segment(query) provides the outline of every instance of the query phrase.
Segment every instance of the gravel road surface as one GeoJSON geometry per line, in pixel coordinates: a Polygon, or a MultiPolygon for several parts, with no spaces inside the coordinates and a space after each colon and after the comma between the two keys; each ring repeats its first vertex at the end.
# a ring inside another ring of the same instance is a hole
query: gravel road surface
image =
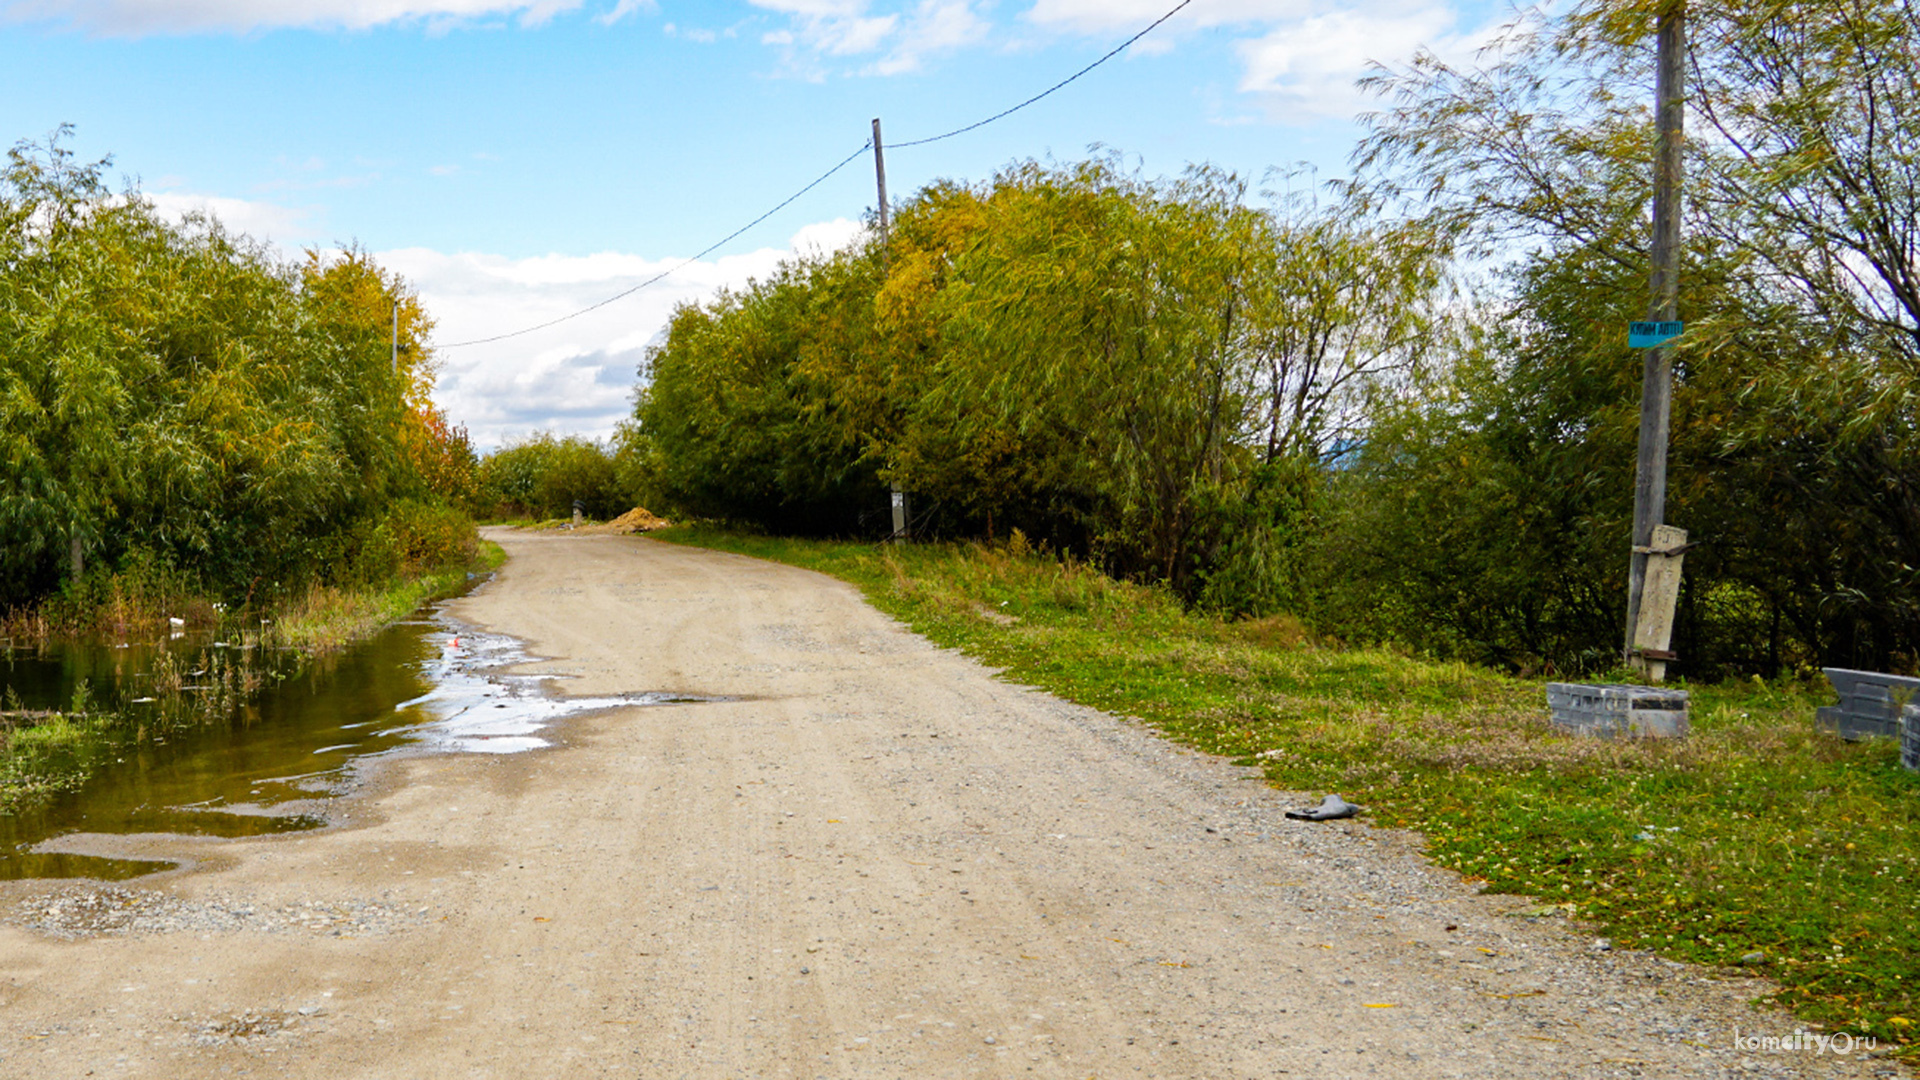
{"type": "Polygon", "coordinates": [[[513,756],[443,755],[393,761],[332,807],[336,828],[229,842],[165,836],[66,838],[71,850],[190,859],[186,869],[113,886],[82,882],[0,882],[0,1076],[418,1078],[1099,1077],[1857,1077],[1906,1074],[1859,1049],[1758,1050],[1740,1040],[1793,1035],[1790,1016],[1748,1004],[1767,987],[1752,979],[1608,950],[1564,919],[1521,917],[1529,902],[1486,896],[1419,858],[1417,838],[1352,822],[1306,824],[1281,817],[1304,796],[1268,790],[1253,772],[1182,750],[1127,722],[996,680],[987,668],[934,648],[868,608],[850,587],[804,571],[636,538],[500,533],[508,565],[451,613],[468,623],[524,638],[569,695],[666,690],[733,700],[615,710],[566,721],[553,748],[513,756]]]}

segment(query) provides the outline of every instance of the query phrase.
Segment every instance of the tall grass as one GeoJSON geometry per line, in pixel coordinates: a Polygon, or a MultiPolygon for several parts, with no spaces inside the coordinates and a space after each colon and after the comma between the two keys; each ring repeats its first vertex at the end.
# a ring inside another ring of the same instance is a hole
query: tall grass
{"type": "Polygon", "coordinates": [[[335,650],[403,617],[430,600],[454,594],[473,573],[496,569],[507,557],[498,544],[482,540],[471,563],[446,565],[434,570],[393,579],[378,587],[349,588],[317,584],[298,600],[280,607],[275,618],[261,622],[261,640],[266,644],[314,653],[335,650]]]}

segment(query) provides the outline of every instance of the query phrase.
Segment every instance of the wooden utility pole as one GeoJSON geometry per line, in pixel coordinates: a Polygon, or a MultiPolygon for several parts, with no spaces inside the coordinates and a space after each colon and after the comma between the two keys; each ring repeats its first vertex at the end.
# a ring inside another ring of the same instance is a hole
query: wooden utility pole
{"type": "Polygon", "coordinates": [[[889,212],[881,124],[881,120],[877,117],[872,120],[872,142],[875,162],[878,199],[878,221],[880,232],[881,250],[884,269],[886,265],[889,243],[889,212]]]}
{"type": "Polygon", "coordinates": [[[398,301],[392,305],[392,314],[390,344],[392,370],[397,376],[398,368],[398,301]]]}
{"type": "MultiPolygon", "coordinates": [[[[1666,612],[1649,612],[1649,623],[1671,624],[1672,593],[1644,597],[1650,557],[1667,558],[1652,551],[1655,533],[1664,516],[1672,386],[1671,347],[1662,344],[1645,351],[1632,536],[1633,552],[1631,559],[1625,647],[1629,661],[1658,681],[1664,666],[1666,642],[1650,643],[1640,633],[1643,600],[1668,606],[1666,612]]],[[[1658,15],[1657,30],[1654,185],[1650,321],[1667,324],[1678,322],[1678,266],[1681,252],[1682,160],[1685,95],[1684,73],[1685,37],[1684,0],[1669,0],[1658,15]]]]}
{"type": "MultiPolygon", "coordinates": [[[[875,163],[878,205],[878,220],[883,273],[884,278],[888,265],[888,251],[890,240],[889,213],[881,122],[877,117],[872,120],[872,142],[875,163]]],[[[909,537],[910,516],[906,493],[896,480],[891,486],[891,505],[892,541],[905,541],[909,537]]]]}

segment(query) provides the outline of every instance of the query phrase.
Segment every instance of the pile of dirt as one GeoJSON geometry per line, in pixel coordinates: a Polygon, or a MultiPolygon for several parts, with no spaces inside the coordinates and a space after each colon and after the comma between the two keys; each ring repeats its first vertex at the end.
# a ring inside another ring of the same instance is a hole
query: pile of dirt
{"type": "Polygon", "coordinates": [[[626,513],[596,529],[619,534],[629,534],[639,532],[647,532],[669,527],[672,523],[641,507],[636,507],[626,513]]]}

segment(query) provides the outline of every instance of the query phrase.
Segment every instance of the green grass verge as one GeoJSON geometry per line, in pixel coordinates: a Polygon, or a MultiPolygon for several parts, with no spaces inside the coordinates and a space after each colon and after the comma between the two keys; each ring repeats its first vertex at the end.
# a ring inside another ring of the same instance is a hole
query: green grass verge
{"type": "Polygon", "coordinates": [[[287,604],[267,624],[266,643],[313,653],[330,651],[360,639],[405,616],[431,600],[451,595],[464,586],[470,574],[494,570],[506,560],[504,550],[494,542],[480,539],[474,561],[466,566],[452,565],[413,576],[398,578],[380,586],[364,588],[317,586],[298,602],[287,604]]]}
{"type": "Polygon", "coordinates": [[[1017,550],[947,545],[884,546],[744,536],[697,525],[652,533],[659,540],[731,551],[821,571],[854,584],[879,608],[934,641],[1004,669],[1006,677],[1093,707],[1139,718],[1180,743],[1262,767],[1274,786],[1316,793],[1333,790],[1368,807],[1374,823],[1423,831],[1431,858],[1493,891],[1533,896],[1628,947],[1710,965],[1734,965],[1758,951],[1757,969],[1783,986],[1776,998],[1810,1021],[1895,1044],[1910,1058],[1920,1011],[1920,776],[1903,771],[1888,740],[1849,744],[1814,731],[1813,709],[1831,698],[1825,685],[1742,683],[1691,687],[1693,734],[1686,740],[1608,742],[1559,734],[1545,722],[1544,683],[1382,649],[1323,646],[1290,618],[1232,623],[1190,612],[1164,590],[1116,582],[1083,566],[1017,550]]]}

